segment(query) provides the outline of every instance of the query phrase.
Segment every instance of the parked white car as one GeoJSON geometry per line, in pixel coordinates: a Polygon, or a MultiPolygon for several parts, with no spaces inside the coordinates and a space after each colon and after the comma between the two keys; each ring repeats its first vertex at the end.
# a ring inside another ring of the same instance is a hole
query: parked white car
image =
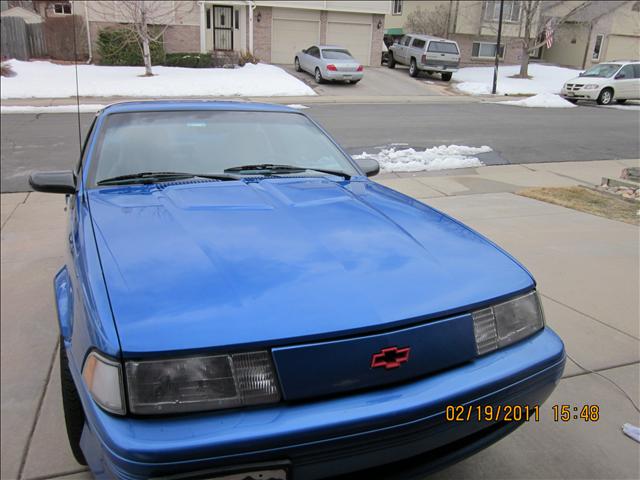
{"type": "Polygon", "coordinates": [[[363,78],[364,72],[364,68],[350,53],[346,48],[335,46],[314,45],[297,53],[294,59],[295,71],[305,71],[314,75],[316,83],[322,83],[327,80],[332,81],[348,81],[353,84],[357,83],[363,78]]]}
{"type": "Polygon", "coordinates": [[[416,77],[421,71],[425,71],[429,74],[440,73],[444,81],[451,81],[452,74],[459,68],[460,56],[458,44],[454,41],[426,35],[407,34],[389,48],[389,58],[387,64],[389,68],[394,68],[396,64],[409,65],[409,76],[416,77]]]}
{"type": "Polygon", "coordinates": [[[628,100],[640,100],[640,61],[614,61],[596,65],[581,74],[577,77],[566,82],[561,91],[561,96],[574,104],[579,100],[591,100],[603,105],[608,105],[615,101],[622,104],[628,100]]]}

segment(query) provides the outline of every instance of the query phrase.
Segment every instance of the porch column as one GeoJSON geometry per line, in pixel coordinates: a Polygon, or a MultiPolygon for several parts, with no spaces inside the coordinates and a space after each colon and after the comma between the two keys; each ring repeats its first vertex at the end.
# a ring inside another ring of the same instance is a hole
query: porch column
{"type": "Polygon", "coordinates": [[[206,53],[206,19],[205,15],[206,11],[205,8],[205,4],[204,0],[199,2],[200,10],[200,53],[206,53]]]}

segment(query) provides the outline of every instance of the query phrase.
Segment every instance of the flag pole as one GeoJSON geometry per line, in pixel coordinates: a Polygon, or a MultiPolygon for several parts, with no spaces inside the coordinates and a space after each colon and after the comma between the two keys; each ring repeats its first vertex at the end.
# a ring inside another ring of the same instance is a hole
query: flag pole
{"type": "Polygon", "coordinates": [[[499,21],[497,39],[495,57],[495,62],[493,79],[492,94],[496,94],[497,88],[497,79],[499,62],[499,58],[501,37],[503,14],[504,0],[500,0],[500,4],[499,21]]]}

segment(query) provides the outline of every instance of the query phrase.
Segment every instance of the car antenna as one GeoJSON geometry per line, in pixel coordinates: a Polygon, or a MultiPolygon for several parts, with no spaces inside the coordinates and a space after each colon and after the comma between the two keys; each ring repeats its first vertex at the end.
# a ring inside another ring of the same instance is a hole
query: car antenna
{"type": "MultiPolygon", "coordinates": [[[[72,15],[73,33],[74,62],[75,73],[76,93],[76,97],[78,137],[79,145],[80,155],[82,155],[82,138],[81,127],[80,108],[79,91],[79,87],[77,57],[77,51],[76,28],[76,19],[75,8],[73,8],[74,14],[72,15]]],[[[72,5],[75,7],[75,0],[72,5]]]]}

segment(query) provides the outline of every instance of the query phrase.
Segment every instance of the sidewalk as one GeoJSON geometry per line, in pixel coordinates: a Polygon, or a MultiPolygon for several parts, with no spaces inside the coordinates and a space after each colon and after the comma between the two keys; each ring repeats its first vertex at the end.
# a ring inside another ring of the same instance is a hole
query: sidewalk
{"type": "MultiPolygon", "coordinates": [[[[518,196],[512,192],[528,186],[557,186],[599,183],[601,176],[617,175],[624,166],[638,165],[635,160],[496,166],[423,174],[394,174],[374,177],[377,181],[408,194],[467,223],[521,260],[537,279],[549,325],[564,339],[567,351],[578,363],[603,373],[617,382],[638,402],[640,393],[639,256],[639,231],[637,227],[518,196]]],[[[57,331],[51,286],[53,276],[64,260],[65,217],[63,196],[34,193],[2,194],[1,199],[2,297],[1,330],[2,422],[1,427],[2,479],[22,478],[30,480],[55,477],[66,480],[91,478],[88,473],[73,461],[67,445],[61,406],[57,354],[57,331]]],[[[550,399],[541,407],[540,422],[526,423],[512,435],[479,454],[434,476],[439,479],[468,478],[522,478],[553,479],[639,478],[640,445],[621,434],[622,423],[640,424],[639,416],[625,397],[606,380],[585,372],[568,359],[563,379],[550,399]],[[600,406],[600,420],[590,424],[578,419],[565,423],[554,422],[551,409],[554,404],[581,407],[586,404],[600,406]]]]}

